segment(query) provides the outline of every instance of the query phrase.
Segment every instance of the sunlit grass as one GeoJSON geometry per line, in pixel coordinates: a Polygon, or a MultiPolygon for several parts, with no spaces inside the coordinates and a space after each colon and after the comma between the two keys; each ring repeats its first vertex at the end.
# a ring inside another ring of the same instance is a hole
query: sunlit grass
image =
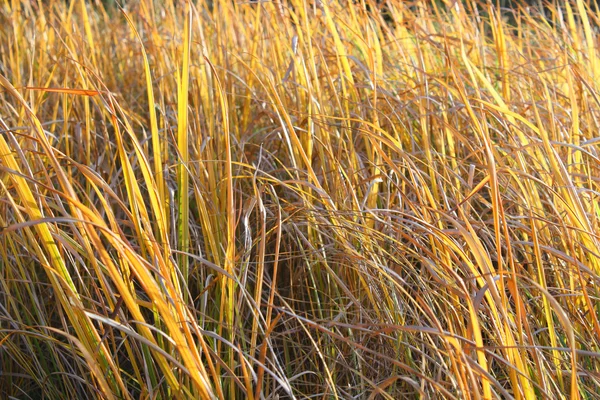
{"type": "Polygon", "coordinates": [[[28,399],[358,398],[363,399],[434,398],[477,399],[597,398],[600,387],[600,180],[600,111],[597,10],[581,0],[547,4],[544,17],[534,8],[509,16],[485,2],[463,6],[458,2],[337,2],[129,1],[124,9],[103,6],[101,1],[0,1],[0,398],[28,399]]]}

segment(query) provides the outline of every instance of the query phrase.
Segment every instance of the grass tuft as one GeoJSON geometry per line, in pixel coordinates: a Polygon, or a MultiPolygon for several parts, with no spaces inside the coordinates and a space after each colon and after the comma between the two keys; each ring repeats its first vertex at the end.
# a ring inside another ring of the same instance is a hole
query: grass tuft
{"type": "Polygon", "coordinates": [[[600,391],[600,138],[598,8],[583,0],[544,2],[544,9],[522,4],[512,12],[488,1],[313,1],[233,2],[229,0],[170,1],[132,0],[121,8],[101,1],[0,1],[0,397],[31,399],[262,399],[303,398],[594,399],[600,391]]]}

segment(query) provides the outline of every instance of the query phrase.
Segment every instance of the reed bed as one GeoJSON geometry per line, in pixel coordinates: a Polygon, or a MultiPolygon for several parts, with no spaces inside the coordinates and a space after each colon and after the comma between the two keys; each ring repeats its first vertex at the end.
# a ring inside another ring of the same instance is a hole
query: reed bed
{"type": "Polygon", "coordinates": [[[598,9],[581,0],[547,3],[544,9],[523,6],[509,16],[492,2],[362,1],[128,1],[122,9],[95,1],[1,0],[0,17],[0,397],[8,399],[388,399],[411,398],[482,399],[595,399],[600,391],[600,133],[598,9]]]}

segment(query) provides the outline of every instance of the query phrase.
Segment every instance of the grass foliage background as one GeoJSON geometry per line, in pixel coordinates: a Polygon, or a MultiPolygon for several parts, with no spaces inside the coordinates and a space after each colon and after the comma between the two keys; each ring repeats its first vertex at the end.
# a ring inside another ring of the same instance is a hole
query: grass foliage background
{"type": "Polygon", "coordinates": [[[476,399],[599,398],[599,360],[600,208],[598,11],[581,0],[546,4],[545,18],[534,7],[507,18],[490,2],[472,3],[389,0],[385,3],[332,1],[244,2],[129,1],[123,10],[104,7],[100,1],[0,1],[0,391],[1,398],[38,399],[304,398],[359,399],[436,398],[476,399]]]}

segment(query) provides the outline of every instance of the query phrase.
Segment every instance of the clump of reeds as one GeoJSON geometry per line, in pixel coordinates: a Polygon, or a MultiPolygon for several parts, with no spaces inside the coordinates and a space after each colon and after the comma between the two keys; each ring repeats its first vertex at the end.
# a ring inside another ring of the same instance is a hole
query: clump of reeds
{"type": "Polygon", "coordinates": [[[510,16],[490,2],[318,1],[259,2],[130,0],[122,10],[96,1],[1,1],[0,7],[0,397],[25,399],[318,398],[360,399],[435,398],[594,398],[599,390],[600,199],[598,11],[581,0],[547,3],[544,10],[523,7],[510,16]]]}

